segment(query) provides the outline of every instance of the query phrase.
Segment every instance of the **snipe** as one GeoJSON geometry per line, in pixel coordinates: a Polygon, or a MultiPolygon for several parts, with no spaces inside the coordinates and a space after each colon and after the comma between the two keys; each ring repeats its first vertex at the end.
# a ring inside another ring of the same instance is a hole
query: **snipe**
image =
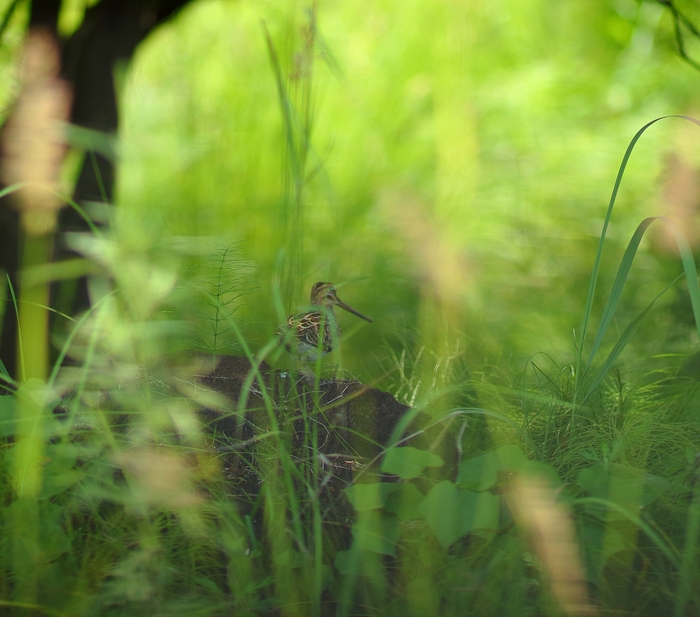
{"type": "Polygon", "coordinates": [[[341,330],[333,310],[336,305],[357,316],[371,323],[372,320],[341,301],[337,296],[336,290],[332,283],[324,282],[318,282],[311,288],[311,300],[312,310],[289,316],[288,321],[277,330],[289,352],[303,361],[313,361],[317,359],[319,352],[323,356],[330,352],[338,346],[341,336],[341,330]]]}

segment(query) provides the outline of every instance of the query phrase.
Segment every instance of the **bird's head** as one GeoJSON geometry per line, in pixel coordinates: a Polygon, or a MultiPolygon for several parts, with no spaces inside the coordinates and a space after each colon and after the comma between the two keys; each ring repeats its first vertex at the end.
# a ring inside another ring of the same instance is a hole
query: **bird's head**
{"type": "Polygon", "coordinates": [[[371,323],[373,321],[357,311],[340,300],[337,295],[336,289],[332,283],[324,282],[319,282],[314,284],[311,290],[311,304],[325,307],[332,310],[333,307],[337,305],[349,312],[371,323]]]}

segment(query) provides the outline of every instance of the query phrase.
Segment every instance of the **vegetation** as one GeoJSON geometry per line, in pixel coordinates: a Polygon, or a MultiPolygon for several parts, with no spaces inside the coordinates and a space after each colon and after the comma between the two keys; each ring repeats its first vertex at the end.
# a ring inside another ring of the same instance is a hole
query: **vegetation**
{"type": "MultiPolygon", "coordinates": [[[[536,0],[504,4],[381,0],[371,4],[195,3],[146,42],[122,84],[117,206],[109,227],[65,239],[82,257],[47,272],[48,235],[25,244],[23,289],[7,284],[4,309],[19,316],[22,378],[16,380],[0,367],[0,607],[16,615],[493,615],[696,614],[700,608],[700,419],[698,412],[700,293],[696,271],[699,121],[694,119],[694,7],[627,0],[552,7],[536,0]],[[299,378],[272,334],[287,314],[299,308],[317,279],[343,285],[340,295],[375,323],[344,320],[341,349],[313,367],[315,379],[299,378]],[[385,441],[332,427],[339,403],[323,394],[356,378],[391,393],[408,406],[385,441]],[[26,307],[42,308],[50,280],[88,274],[91,308],[81,315],[58,314],[50,335],[57,358],[45,367],[46,324],[26,307]],[[251,365],[236,396],[201,384],[219,355],[243,355],[251,365]]],[[[81,216],[99,218],[99,207],[70,204],[81,216]]],[[[25,195],[17,183],[2,193],[25,195]]]]}

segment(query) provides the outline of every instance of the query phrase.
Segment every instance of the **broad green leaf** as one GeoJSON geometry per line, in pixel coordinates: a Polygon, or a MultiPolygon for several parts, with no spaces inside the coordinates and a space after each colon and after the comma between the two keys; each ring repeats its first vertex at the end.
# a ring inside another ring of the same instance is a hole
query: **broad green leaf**
{"type": "Polygon", "coordinates": [[[377,576],[381,577],[385,571],[382,563],[383,559],[381,554],[370,551],[361,550],[355,542],[348,551],[337,551],[334,561],[334,564],[339,573],[346,577],[351,577],[359,575],[363,575],[371,577],[377,576]]]}
{"type": "MultiPolygon", "coordinates": [[[[578,478],[578,485],[594,497],[610,501],[629,511],[638,511],[640,507],[648,505],[669,489],[670,484],[663,478],[649,474],[644,470],[618,464],[606,465],[602,463],[598,463],[581,471],[578,478]]],[[[587,510],[592,514],[604,520],[624,520],[624,516],[618,512],[594,503],[586,506],[587,510]]]]}
{"type": "Polygon", "coordinates": [[[356,511],[360,512],[382,508],[386,503],[388,496],[395,491],[400,490],[400,484],[396,483],[377,482],[365,484],[356,484],[349,487],[345,490],[348,499],[356,511]]]}
{"type": "Polygon", "coordinates": [[[608,560],[613,555],[631,546],[612,525],[607,525],[592,517],[584,517],[579,522],[579,532],[581,539],[581,547],[586,556],[585,562],[587,566],[588,577],[589,581],[595,584],[600,584],[603,571],[608,560]]]}
{"type": "Polygon", "coordinates": [[[295,550],[290,548],[280,553],[275,556],[275,563],[277,567],[281,566],[293,568],[299,568],[303,567],[305,560],[305,556],[295,550]]]}
{"type": "Polygon", "coordinates": [[[357,521],[351,530],[358,549],[380,554],[395,556],[395,546],[399,537],[399,521],[395,515],[375,510],[361,512],[357,521]]]}
{"type": "Polygon", "coordinates": [[[356,546],[347,551],[337,551],[334,561],[334,564],[337,569],[342,575],[359,574],[361,573],[361,565],[359,551],[356,546]]]}
{"type": "Polygon", "coordinates": [[[65,509],[46,500],[34,502],[38,526],[30,531],[26,528],[31,519],[27,517],[27,501],[21,499],[13,502],[4,508],[5,519],[11,526],[13,533],[9,534],[7,539],[11,542],[23,545],[23,559],[28,558],[31,553],[27,553],[27,543],[37,542],[34,550],[40,550],[42,557],[48,561],[71,549],[71,543],[65,531],[63,524],[65,516],[65,509]]]}
{"type": "Polygon", "coordinates": [[[429,452],[411,447],[392,447],[386,453],[381,468],[384,472],[396,475],[403,479],[410,479],[416,477],[427,467],[440,467],[444,465],[443,459],[437,455],[429,452]]]}
{"type": "Polygon", "coordinates": [[[420,509],[424,499],[424,496],[413,483],[408,482],[399,484],[400,489],[391,493],[388,497],[384,511],[396,514],[401,522],[420,518],[422,514],[420,509]]]}
{"type": "Polygon", "coordinates": [[[44,466],[43,471],[43,479],[42,488],[39,497],[43,499],[62,493],[81,480],[85,475],[84,473],[75,469],[77,454],[79,449],[71,444],[57,444],[47,446],[44,453],[49,460],[44,466]]]}
{"type": "Polygon", "coordinates": [[[444,547],[448,547],[460,538],[477,529],[494,529],[498,526],[499,498],[487,492],[477,492],[459,489],[451,482],[446,480],[433,487],[426,497],[421,508],[429,526],[439,541],[444,547]]]}
{"type": "Polygon", "coordinates": [[[498,472],[516,471],[529,461],[517,446],[503,446],[479,456],[464,460],[459,467],[457,482],[460,488],[465,488],[476,491],[488,490],[498,483],[498,472]]]}
{"type": "Polygon", "coordinates": [[[462,488],[466,488],[476,491],[484,491],[496,485],[498,480],[498,460],[490,454],[470,458],[462,462],[459,467],[457,479],[457,485],[462,488]]]}

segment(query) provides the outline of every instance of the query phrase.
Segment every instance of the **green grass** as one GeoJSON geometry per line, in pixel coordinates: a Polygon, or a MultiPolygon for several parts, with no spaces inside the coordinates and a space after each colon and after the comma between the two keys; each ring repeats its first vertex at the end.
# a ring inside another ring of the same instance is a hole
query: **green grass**
{"type": "MultiPolygon", "coordinates": [[[[567,601],[556,589],[556,571],[547,560],[546,538],[518,510],[540,507],[520,496],[519,482],[544,482],[549,499],[572,515],[570,555],[580,555],[581,585],[600,609],[649,614],[692,614],[700,605],[696,559],[698,529],[697,464],[700,436],[696,415],[697,383],[650,359],[623,373],[610,362],[591,361],[588,375],[536,355],[525,373],[510,378],[495,368],[464,367],[458,348],[443,356],[426,347],[412,357],[406,350],[394,355],[394,390],[414,407],[396,427],[391,442],[397,444],[370,463],[357,466],[352,487],[346,474],[334,479],[336,490],[347,485],[348,507],[340,492],[329,498],[327,486],[333,474],[320,454],[319,415],[328,411],[305,385],[281,398],[260,388],[261,374],[251,371],[243,392],[262,394],[264,404],[252,426],[253,445],[231,449],[232,437],[205,429],[197,409],[213,407],[244,419],[247,399],[227,403],[212,393],[191,387],[194,372],[180,339],[191,311],[182,320],[164,319],[183,298],[171,258],[124,252],[115,236],[91,242],[89,252],[103,267],[104,292],[91,311],[75,323],[63,351],[76,365],[53,373],[46,386],[31,381],[0,399],[2,445],[0,463],[3,491],[2,604],[12,614],[299,614],[560,614],[567,601]],[[413,447],[403,439],[418,430],[423,446],[413,447]],[[376,484],[378,471],[393,475],[396,481],[376,484]]],[[[204,299],[210,313],[196,316],[213,327],[203,337],[230,338],[255,365],[274,349],[274,344],[254,353],[243,335],[231,304],[240,294],[220,277],[222,264],[228,264],[227,281],[239,275],[225,248],[202,265],[215,276],[193,278],[186,288],[204,299]]],[[[616,305],[631,258],[623,263],[607,306],[616,305]]],[[[610,355],[631,339],[625,330],[610,355]]]]}
{"type": "Polygon", "coordinates": [[[698,385],[693,362],[700,330],[700,296],[692,247],[670,222],[681,259],[666,257],[647,239],[659,184],[652,181],[669,141],[682,151],[693,132],[668,139],[667,126],[699,124],[691,118],[648,121],[683,105],[688,78],[662,50],[645,60],[643,42],[663,28],[661,7],[634,4],[634,19],[601,3],[582,15],[571,5],[553,11],[535,1],[508,7],[385,1],[371,6],[320,6],[315,13],[300,5],[202,3],[156,34],[138,57],[124,96],[119,209],[109,232],[73,240],[90,272],[93,306],[85,315],[68,317],[52,335],[60,359],[44,380],[26,380],[0,398],[0,605],[2,613],[22,615],[524,615],[599,614],[692,615],[700,609],[698,543],[700,527],[698,385]],[[272,335],[278,323],[302,303],[311,281],[344,282],[343,297],[375,319],[371,326],[343,319],[343,346],[300,381],[272,335]],[[411,407],[376,452],[369,437],[326,428],[337,407],[318,396],[319,386],[335,374],[377,384],[411,407]],[[252,364],[237,401],[194,385],[212,363],[192,351],[245,356],[252,364]],[[261,388],[263,360],[285,370],[284,387],[261,388]],[[350,448],[337,460],[322,448],[331,441],[365,446],[375,454],[364,458],[350,448]],[[237,421],[237,434],[222,434],[221,423],[237,421]],[[180,97],[156,97],[176,83],[180,97]],[[566,142],[560,149],[544,147],[559,135],[566,142]],[[613,185],[604,219],[600,205],[613,185]]]}

